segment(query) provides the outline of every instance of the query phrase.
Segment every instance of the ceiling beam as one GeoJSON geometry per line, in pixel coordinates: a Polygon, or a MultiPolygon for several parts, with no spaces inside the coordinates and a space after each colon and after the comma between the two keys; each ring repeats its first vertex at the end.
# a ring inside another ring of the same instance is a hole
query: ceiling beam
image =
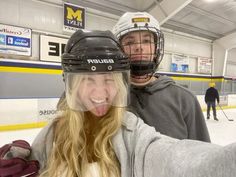
{"type": "Polygon", "coordinates": [[[205,17],[210,18],[216,21],[226,25],[234,26],[236,25],[235,22],[229,20],[225,18],[219,16],[213,13],[211,13],[207,11],[201,9],[192,5],[189,5],[185,8],[189,9],[189,10],[199,14],[203,16],[207,16],[205,17]]]}
{"type": "Polygon", "coordinates": [[[150,15],[151,13],[159,22],[161,26],[163,24],[177,13],[190,3],[192,0],[163,0],[159,2],[157,0],[155,6],[151,9],[149,11],[150,15]]]}
{"type": "Polygon", "coordinates": [[[162,25],[162,27],[163,27],[186,33],[192,34],[200,37],[206,38],[212,40],[218,39],[222,37],[222,35],[221,35],[207,31],[202,29],[185,24],[171,20],[167,20],[169,21],[162,25]]]}

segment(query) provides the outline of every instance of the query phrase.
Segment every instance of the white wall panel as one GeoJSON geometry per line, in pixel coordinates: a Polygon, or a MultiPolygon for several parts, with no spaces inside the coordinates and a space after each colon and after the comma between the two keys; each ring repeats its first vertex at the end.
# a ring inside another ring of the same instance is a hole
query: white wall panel
{"type": "Polygon", "coordinates": [[[195,57],[189,57],[189,73],[197,73],[197,58],[195,57]]]}
{"type": "Polygon", "coordinates": [[[225,76],[232,77],[234,77],[235,79],[236,75],[236,64],[227,64],[226,67],[226,71],[225,76]]]}
{"type": "Polygon", "coordinates": [[[0,15],[0,23],[3,23],[11,25],[18,25],[19,27],[19,0],[10,0],[4,1],[6,0],[0,0],[0,8],[1,6],[0,15]]]}
{"type": "Polygon", "coordinates": [[[199,56],[204,57],[211,58],[211,43],[206,41],[203,41],[199,39],[195,39],[190,37],[186,37],[181,35],[165,32],[165,50],[177,53],[182,53],[180,54],[199,56]]]}
{"type": "Polygon", "coordinates": [[[201,40],[196,38],[183,36],[184,35],[173,34],[175,33],[164,32],[165,38],[165,51],[167,52],[164,54],[169,56],[164,56],[163,64],[161,64],[160,72],[161,71],[170,71],[171,57],[171,53],[181,54],[185,55],[189,57],[189,73],[197,73],[197,57],[199,56],[209,58],[211,58],[212,52],[212,43],[210,42],[201,40]]]}
{"type": "Polygon", "coordinates": [[[27,26],[34,29],[41,30],[45,30],[50,32],[61,33],[62,33],[63,14],[63,10],[62,6],[49,6],[49,5],[36,2],[29,0],[18,0],[20,1],[19,6],[20,10],[20,14],[19,23],[23,26],[27,26]]]}
{"type": "Polygon", "coordinates": [[[117,20],[101,16],[95,15],[97,14],[88,13],[86,17],[87,27],[88,30],[112,30],[113,26],[116,24],[117,20]]]}
{"type": "Polygon", "coordinates": [[[32,34],[32,58],[31,56],[32,60],[39,60],[39,50],[40,52],[39,45],[39,34],[32,34]]]}
{"type": "MultiPolygon", "coordinates": [[[[63,22],[63,5],[50,5],[46,3],[41,3],[37,1],[27,0],[11,0],[7,1],[0,1],[0,6],[5,8],[0,11],[0,22],[3,23],[31,28],[34,30],[36,30],[54,33],[63,34],[62,28],[63,22]]],[[[91,30],[96,29],[105,30],[109,29],[111,30],[118,18],[113,15],[102,12],[95,10],[90,9],[86,9],[86,28],[91,30]],[[112,18],[108,17],[111,16],[112,18]]]]}
{"type": "Polygon", "coordinates": [[[228,52],[227,60],[226,64],[226,68],[225,75],[229,77],[236,77],[236,48],[232,48],[234,49],[230,49],[228,52]]]}
{"type": "Polygon", "coordinates": [[[228,61],[232,61],[236,63],[236,48],[232,48],[234,49],[230,49],[228,52],[227,62],[228,61]]]}
{"type": "Polygon", "coordinates": [[[5,8],[0,12],[0,22],[3,23],[31,28],[35,30],[41,30],[45,31],[58,33],[62,33],[62,21],[63,23],[62,14],[63,10],[62,7],[56,6],[49,6],[49,5],[36,2],[29,0],[9,0],[7,1],[0,1],[0,6],[5,8]]]}

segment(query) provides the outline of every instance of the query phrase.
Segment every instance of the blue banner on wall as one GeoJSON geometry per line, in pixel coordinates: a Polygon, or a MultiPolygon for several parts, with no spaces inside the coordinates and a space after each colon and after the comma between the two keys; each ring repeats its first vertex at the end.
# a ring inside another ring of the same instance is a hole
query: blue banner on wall
{"type": "Polygon", "coordinates": [[[189,71],[189,60],[187,56],[185,56],[173,54],[172,57],[171,69],[170,67],[171,72],[181,72],[188,73],[189,71]]]}
{"type": "Polygon", "coordinates": [[[0,24],[0,53],[9,54],[20,55],[31,56],[31,43],[32,37],[31,33],[32,33],[31,29],[18,27],[9,25],[0,24]]]}

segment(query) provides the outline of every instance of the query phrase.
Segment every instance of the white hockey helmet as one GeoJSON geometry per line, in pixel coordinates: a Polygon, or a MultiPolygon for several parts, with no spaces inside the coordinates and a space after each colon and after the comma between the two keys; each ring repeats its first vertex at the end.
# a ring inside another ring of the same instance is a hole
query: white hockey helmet
{"type": "MultiPolygon", "coordinates": [[[[135,69],[138,73],[140,75],[144,74],[153,73],[155,72],[163,57],[164,51],[164,36],[160,29],[159,23],[153,16],[146,12],[125,12],[127,13],[123,14],[113,28],[113,34],[120,40],[127,34],[131,32],[138,31],[149,31],[153,33],[154,34],[155,42],[155,52],[153,60],[151,65],[154,66],[145,70],[144,67],[138,67],[141,68],[139,73],[136,66],[135,69]]],[[[132,72],[132,62],[131,64],[131,74],[132,72]]]]}
{"type": "Polygon", "coordinates": [[[153,16],[146,12],[127,12],[121,16],[119,20],[113,28],[113,32],[115,36],[119,39],[126,34],[132,31],[145,30],[147,30],[147,28],[151,31],[156,32],[156,30],[160,31],[160,28],[159,23],[153,16]]]}

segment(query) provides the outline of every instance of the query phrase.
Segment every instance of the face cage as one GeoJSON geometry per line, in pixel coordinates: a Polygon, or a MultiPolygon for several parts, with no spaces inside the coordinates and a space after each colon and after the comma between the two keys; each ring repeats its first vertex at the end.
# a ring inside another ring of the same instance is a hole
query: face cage
{"type": "MultiPolygon", "coordinates": [[[[133,75],[140,75],[138,76],[145,75],[150,75],[146,77],[148,77],[156,72],[156,70],[161,62],[163,58],[164,52],[164,34],[159,30],[153,27],[143,27],[139,26],[141,27],[136,27],[128,28],[124,30],[117,34],[117,36],[120,41],[121,42],[127,34],[129,34],[132,32],[139,32],[140,37],[141,39],[141,32],[146,31],[148,31],[154,34],[154,42],[155,48],[154,53],[146,53],[146,55],[148,55],[152,56],[152,60],[148,61],[140,62],[133,62],[131,61],[131,74],[134,73],[136,73],[133,75]]],[[[125,51],[125,47],[130,46],[128,45],[124,45],[121,43],[122,46],[125,51]]],[[[127,54],[131,60],[131,55],[130,55],[131,51],[131,48],[129,54],[127,54]]],[[[135,43],[136,45],[139,44],[141,47],[142,42],[138,43],[135,43]]],[[[150,41],[150,49],[152,43],[150,41]]]]}

